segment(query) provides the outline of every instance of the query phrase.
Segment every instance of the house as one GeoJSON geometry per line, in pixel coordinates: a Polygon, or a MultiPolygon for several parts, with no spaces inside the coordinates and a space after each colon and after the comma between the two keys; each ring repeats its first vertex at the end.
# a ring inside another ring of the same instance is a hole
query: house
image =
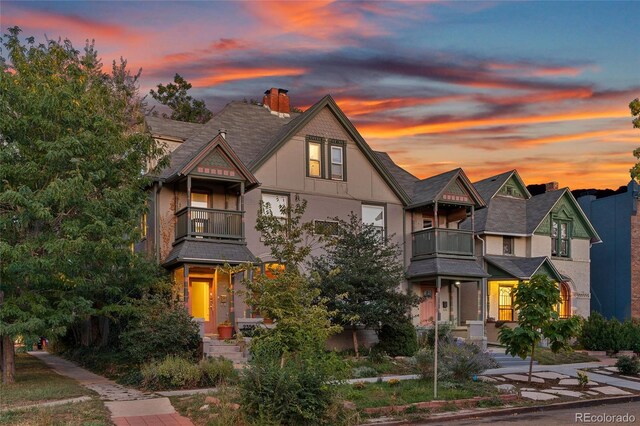
{"type": "Polygon", "coordinates": [[[578,202],[603,240],[602,244],[594,245],[591,249],[591,309],[600,313],[608,318],[614,317],[620,320],[632,318],[640,319],[640,217],[638,213],[639,185],[633,180],[626,186],[626,191],[615,195],[599,198],[594,195],[586,195],[578,198],[578,202]]]}
{"type": "Polygon", "coordinates": [[[475,227],[477,250],[482,256],[485,270],[489,275],[487,282],[487,322],[495,322],[496,328],[487,323],[486,336],[491,343],[497,341],[498,326],[504,324],[513,325],[518,318],[513,306],[513,289],[521,282],[529,280],[535,274],[544,273],[557,282],[562,300],[557,309],[561,318],[576,314],[587,318],[590,312],[590,247],[602,241],[576,200],[567,188],[557,189],[557,183],[547,184],[545,193],[532,197],[516,169],[474,183],[474,187],[487,203],[487,208],[477,211],[474,225],[468,220],[461,225],[464,230],[475,227]]]}
{"type": "MultiPolygon", "coordinates": [[[[419,179],[395,164],[387,153],[373,151],[331,97],[325,96],[303,113],[291,112],[288,91],[272,87],[266,91],[262,103],[230,102],[204,125],[184,123],[157,117],[147,117],[148,131],[170,151],[170,165],[155,174],[150,192],[145,238],[137,247],[153,255],[173,275],[176,295],[182,299],[192,315],[201,321],[204,334],[215,336],[218,324],[228,320],[235,325],[258,317],[241,297],[242,280],[253,272],[233,267],[250,261],[268,265],[274,262],[255,227],[261,201],[269,204],[276,215],[297,196],[309,202],[303,219],[323,226],[334,217],[345,217],[355,211],[365,223],[375,226],[401,246],[407,274],[400,290],[413,292],[423,297],[421,305],[413,313],[417,327],[432,324],[439,309],[442,320],[453,323],[459,335],[466,336],[470,323],[482,325],[486,316],[486,279],[490,276],[484,268],[473,226],[486,208],[485,199],[460,168],[425,179],[419,179]]],[[[372,337],[364,335],[359,340],[366,342],[372,337]]]]}

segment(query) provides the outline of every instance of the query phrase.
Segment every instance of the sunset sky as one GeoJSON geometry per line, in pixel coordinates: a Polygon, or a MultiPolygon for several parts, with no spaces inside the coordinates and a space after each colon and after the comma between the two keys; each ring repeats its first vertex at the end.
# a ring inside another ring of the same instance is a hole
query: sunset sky
{"type": "Polygon", "coordinates": [[[202,98],[214,112],[231,100],[260,99],[268,87],[288,88],[292,104],[304,109],[329,92],[374,149],[388,151],[395,161],[420,178],[462,166],[473,181],[516,168],[528,184],[552,181],[574,188],[615,188],[628,182],[633,149],[640,146],[640,130],[632,128],[628,103],[640,95],[640,2],[339,2],[325,1],[303,2],[154,2],[150,1],[82,2],[14,2],[0,1],[0,25],[3,33],[13,25],[21,26],[24,36],[68,38],[80,49],[87,38],[93,39],[105,65],[122,55],[132,68],[143,68],[141,88],[144,93],[178,73],[194,84],[193,97],[202,98]]]}

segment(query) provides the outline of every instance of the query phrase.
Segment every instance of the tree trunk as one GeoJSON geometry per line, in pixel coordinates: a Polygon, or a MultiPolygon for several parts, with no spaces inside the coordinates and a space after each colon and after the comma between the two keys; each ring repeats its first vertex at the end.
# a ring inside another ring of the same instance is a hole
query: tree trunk
{"type": "Polygon", "coordinates": [[[357,328],[354,324],[354,326],[352,326],[352,336],[355,354],[355,357],[358,358],[359,356],[358,342],[357,335],[357,328]]]}
{"type": "Polygon", "coordinates": [[[14,350],[14,343],[12,337],[7,335],[2,335],[3,348],[2,346],[3,351],[2,355],[4,364],[4,368],[2,374],[2,382],[5,384],[15,383],[15,373],[14,350]]]}
{"type": "Polygon", "coordinates": [[[528,383],[531,384],[532,374],[533,361],[535,349],[535,342],[532,347],[530,362],[529,371],[528,383]]]}

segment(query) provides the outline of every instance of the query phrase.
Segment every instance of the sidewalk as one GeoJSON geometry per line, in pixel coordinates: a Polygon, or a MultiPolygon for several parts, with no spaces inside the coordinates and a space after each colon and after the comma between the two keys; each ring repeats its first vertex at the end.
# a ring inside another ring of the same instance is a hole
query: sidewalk
{"type": "Polygon", "coordinates": [[[74,379],[84,386],[98,394],[111,413],[112,420],[116,426],[143,426],[147,425],[160,426],[194,426],[191,421],[177,413],[167,397],[159,397],[152,393],[146,393],[119,385],[113,381],[84,369],[69,361],[43,351],[34,351],[28,353],[41,360],[59,374],[74,379]]]}

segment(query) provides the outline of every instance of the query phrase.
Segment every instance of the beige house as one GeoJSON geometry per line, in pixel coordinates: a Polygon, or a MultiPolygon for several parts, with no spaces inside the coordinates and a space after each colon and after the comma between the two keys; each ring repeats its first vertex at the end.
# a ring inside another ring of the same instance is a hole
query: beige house
{"type": "Polygon", "coordinates": [[[482,195],[470,182],[461,168],[421,181],[394,163],[387,153],[373,151],[330,96],[326,96],[303,113],[290,112],[288,91],[274,88],[267,91],[261,104],[230,102],[205,125],[186,123],[155,117],[147,117],[149,132],[170,151],[170,165],[156,174],[150,193],[145,238],[137,248],[154,254],[158,262],[173,273],[176,290],[193,316],[203,322],[205,335],[215,335],[219,324],[228,321],[237,327],[259,319],[238,292],[242,279],[253,272],[222,267],[252,262],[262,265],[273,262],[255,227],[260,201],[269,202],[275,215],[280,213],[279,206],[291,204],[296,196],[309,202],[304,218],[322,227],[335,216],[346,218],[351,211],[401,245],[408,278],[400,284],[402,291],[411,291],[423,297],[423,303],[413,312],[416,326],[427,326],[434,322],[439,305],[442,320],[452,322],[463,336],[470,321],[482,324],[485,318],[486,277],[474,232],[476,218],[486,205],[482,195]]]}

